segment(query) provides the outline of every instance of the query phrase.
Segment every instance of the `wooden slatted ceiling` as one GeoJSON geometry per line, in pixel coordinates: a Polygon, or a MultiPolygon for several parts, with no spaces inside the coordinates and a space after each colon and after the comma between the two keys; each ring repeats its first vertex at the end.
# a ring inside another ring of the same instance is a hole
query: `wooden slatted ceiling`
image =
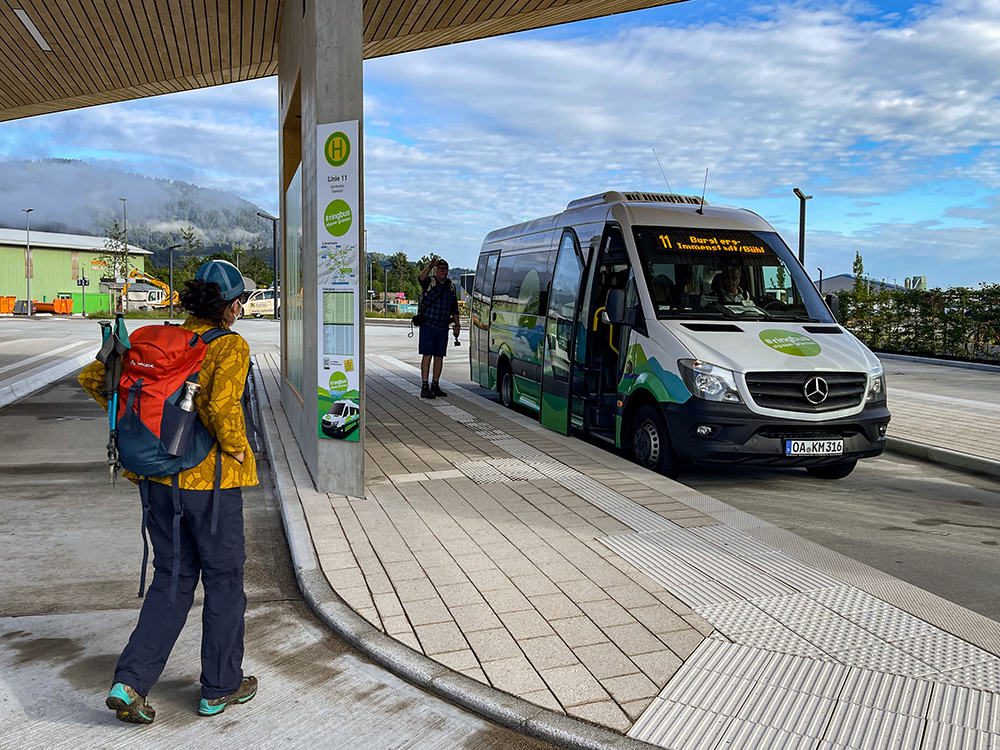
{"type": "MultiPolygon", "coordinates": [[[[274,75],[277,71],[277,39],[285,0],[0,0],[0,121],[274,75]],[[49,53],[42,50],[13,11],[23,9],[52,49],[49,53]]],[[[680,0],[364,0],[364,56],[371,58],[662,5],[680,0]]]]}

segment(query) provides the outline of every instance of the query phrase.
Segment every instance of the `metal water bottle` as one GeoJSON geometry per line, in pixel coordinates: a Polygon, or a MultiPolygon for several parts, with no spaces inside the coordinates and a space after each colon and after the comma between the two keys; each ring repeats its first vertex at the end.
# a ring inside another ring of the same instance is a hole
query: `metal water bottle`
{"type": "Polygon", "coordinates": [[[196,417],[195,399],[200,389],[200,384],[193,382],[185,382],[185,389],[180,401],[175,409],[170,409],[169,404],[165,405],[161,437],[168,453],[174,456],[181,456],[186,452],[191,443],[196,417]]]}
{"type": "Polygon", "coordinates": [[[191,412],[195,411],[195,399],[201,387],[199,383],[189,381],[185,383],[185,390],[178,407],[184,411],[191,412]]]}

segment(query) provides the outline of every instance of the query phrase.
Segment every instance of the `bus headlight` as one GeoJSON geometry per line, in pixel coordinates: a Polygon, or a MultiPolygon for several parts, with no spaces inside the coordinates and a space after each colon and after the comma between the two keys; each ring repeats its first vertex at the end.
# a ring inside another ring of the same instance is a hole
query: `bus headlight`
{"type": "Polygon", "coordinates": [[[886,398],[886,382],[882,365],[877,365],[870,370],[869,377],[870,382],[866,398],[867,403],[885,402],[886,398]]]}
{"type": "Polygon", "coordinates": [[[730,370],[697,360],[683,359],[678,361],[679,369],[690,392],[699,398],[710,401],[729,403],[741,403],[742,400],[737,390],[734,373],[730,370]]]}

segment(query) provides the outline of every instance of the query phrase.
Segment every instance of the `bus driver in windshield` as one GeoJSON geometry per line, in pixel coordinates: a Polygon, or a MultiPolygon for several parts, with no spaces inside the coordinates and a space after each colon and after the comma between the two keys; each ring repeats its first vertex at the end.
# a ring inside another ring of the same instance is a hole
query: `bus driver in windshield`
{"type": "Polygon", "coordinates": [[[749,300],[749,295],[740,287],[742,271],[740,265],[726,265],[718,275],[712,280],[712,291],[718,295],[721,304],[742,304],[749,300]]]}

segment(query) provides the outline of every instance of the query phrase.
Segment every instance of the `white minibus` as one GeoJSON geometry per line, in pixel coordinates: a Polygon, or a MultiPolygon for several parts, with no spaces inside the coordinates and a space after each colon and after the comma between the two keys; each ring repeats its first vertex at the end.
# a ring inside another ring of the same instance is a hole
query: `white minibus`
{"type": "Polygon", "coordinates": [[[884,373],[877,357],[836,320],[837,297],[821,298],[797,259],[769,224],[752,211],[708,205],[695,196],[611,191],[571,202],[562,213],[490,232],[484,241],[473,286],[471,380],[498,392],[502,403],[536,411],[542,424],[561,433],[579,432],[602,439],[630,453],[640,464],[674,477],[685,463],[733,463],[804,468],[815,477],[835,479],[849,475],[859,459],[883,453],[889,417],[884,373]]]}

